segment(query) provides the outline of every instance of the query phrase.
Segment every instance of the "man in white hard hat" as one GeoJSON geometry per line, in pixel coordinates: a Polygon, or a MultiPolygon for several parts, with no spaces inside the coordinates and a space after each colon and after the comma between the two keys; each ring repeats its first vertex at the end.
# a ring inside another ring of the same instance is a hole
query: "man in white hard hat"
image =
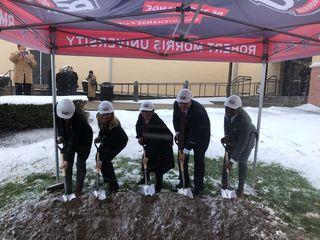
{"type": "MultiPolygon", "coordinates": [[[[192,99],[192,93],[187,89],[180,90],[174,103],[173,124],[176,132],[175,141],[177,142],[179,150],[179,161],[183,163],[185,178],[185,187],[190,187],[190,180],[188,170],[189,153],[192,149],[194,153],[194,197],[201,197],[203,190],[203,181],[205,169],[204,157],[210,141],[210,121],[207,113],[204,107],[196,101],[192,99]]],[[[180,182],[176,188],[181,188],[183,184],[182,179],[180,165],[179,163],[179,178],[180,182]]]]}
{"type": "MultiPolygon", "coordinates": [[[[142,162],[142,171],[145,164],[147,168],[147,178],[149,178],[149,173],[154,172],[156,176],[156,180],[155,191],[160,192],[162,188],[163,175],[171,169],[174,168],[174,158],[172,144],[173,146],[173,135],[169,129],[166,125],[154,111],[155,110],[154,105],[152,101],[144,101],[141,105],[140,110],[141,112],[138,118],[136,125],[136,131],[139,144],[143,146],[144,150],[144,154],[142,162]]],[[[143,177],[137,184],[145,184],[145,178],[143,177]]]]}
{"type": "Polygon", "coordinates": [[[224,127],[225,136],[221,140],[222,144],[226,144],[226,151],[229,153],[230,159],[224,163],[222,174],[222,188],[227,189],[227,169],[231,170],[233,164],[238,162],[239,168],[239,181],[238,188],[236,191],[237,195],[239,198],[243,197],[243,190],[246,179],[247,173],[247,161],[254,146],[255,139],[256,135],[256,129],[252,122],[250,117],[246,111],[242,107],[242,102],[240,97],[236,95],[231,95],[233,96],[228,97],[224,104],[225,108],[224,127]]]}
{"type": "Polygon", "coordinates": [[[97,150],[99,153],[99,161],[97,158],[96,168],[101,170],[104,182],[109,184],[110,193],[114,193],[118,191],[119,185],[115,173],[112,161],[125,147],[127,145],[128,139],[127,135],[123,129],[118,118],[114,115],[114,108],[111,102],[107,101],[102,101],[98,107],[98,112],[97,116],[99,128],[100,128],[98,136],[93,142],[101,144],[97,150]]]}
{"type": "Polygon", "coordinates": [[[61,168],[65,168],[66,172],[66,180],[67,194],[72,194],[72,170],[74,161],[75,153],[77,153],[77,159],[76,190],[75,192],[77,196],[82,195],[82,191],[86,174],[86,161],[90,153],[91,146],[92,142],[93,132],[84,115],[81,111],[76,109],[74,104],[71,100],[67,99],[63,99],[58,102],[56,109],[57,121],[58,138],[57,140],[58,144],[63,143],[62,152],[64,156],[64,160],[62,163],[61,168]]]}

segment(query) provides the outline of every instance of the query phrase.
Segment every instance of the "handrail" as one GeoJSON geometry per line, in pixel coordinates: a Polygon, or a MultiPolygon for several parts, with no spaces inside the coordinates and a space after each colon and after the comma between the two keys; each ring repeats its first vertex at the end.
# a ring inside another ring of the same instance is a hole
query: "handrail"
{"type": "Polygon", "coordinates": [[[4,78],[4,76],[5,78],[8,73],[9,75],[10,89],[10,93],[12,96],[12,85],[11,72],[14,72],[14,70],[8,70],[4,75],[0,76],[0,79],[4,78]]]}
{"type": "Polygon", "coordinates": [[[234,79],[231,81],[231,85],[237,83],[247,81],[251,81],[252,79],[252,77],[250,76],[240,76],[242,75],[238,76],[234,79]]]}
{"type": "MultiPolygon", "coordinates": [[[[137,96],[141,98],[147,97],[154,98],[175,98],[179,90],[185,87],[185,83],[179,82],[180,83],[168,82],[155,82],[151,83],[145,82],[139,82],[135,85],[132,81],[127,83],[112,83],[113,89],[114,94],[120,96],[127,98],[133,96],[137,96]]],[[[227,90],[228,84],[223,82],[188,82],[187,87],[191,90],[194,97],[223,97],[227,96],[227,90]]],[[[259,83],[252,81],[250,76],[239,76],[236,78],[237,82],[231,85],[232,89],[232,94],[236,94],[241,96],[245,96],[258,95],[259,83]]],[[[270,81],[279,82],[276,77],[276,76],[272,76],[270,81]]],[[[274,91],[268,95],[274,94],[277,95],[277,91],[274,91]]],[[[273,82],[272,83],[269,87],[271,90],[273,86],[273,82]]],[[[278,90],[278,83],[277,88],[278,90]]]]}
{"type": "Polygon", "coordinates": [[[252,90],[252,83],[251,85],[252,77],[250,76],[237,76],[236,78],[232,80],[230,84],[230,88],[232,92],[232,94],[241,95],[249,95],[250,97],[252,90]]]}

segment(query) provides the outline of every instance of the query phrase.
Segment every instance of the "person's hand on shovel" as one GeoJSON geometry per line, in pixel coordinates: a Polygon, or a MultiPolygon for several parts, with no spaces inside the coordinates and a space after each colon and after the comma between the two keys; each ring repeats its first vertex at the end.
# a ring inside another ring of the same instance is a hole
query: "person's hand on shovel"
{"type": "Polygon", "coordinates": [[[60,168],[66,170],[68,166],[68,162],[64,160],[61,165],[60,168]]]}

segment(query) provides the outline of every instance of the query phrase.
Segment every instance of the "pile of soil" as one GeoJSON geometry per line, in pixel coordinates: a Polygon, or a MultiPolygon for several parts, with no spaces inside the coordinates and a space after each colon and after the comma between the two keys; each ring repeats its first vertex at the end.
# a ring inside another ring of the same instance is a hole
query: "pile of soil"
{"type": "Polygon", "coordinates": [[[117,193],[104,201],[99,201],[90,196],[84,196],[72,202],[62,203],[58,201],[52,196],[23,204],[0,214],[0,239],[40,239],[44,240],[61,239],[306,239],[303,232],[294,229],[290,229],[288,225],[281,221],[271,209],[261,204],[246,200],[224,200],[219,197],[215,198],[207,197],[193,200],[181,195],[171,192],[165,192],[151,197],[147,197],[131,191],[117,193]]]}

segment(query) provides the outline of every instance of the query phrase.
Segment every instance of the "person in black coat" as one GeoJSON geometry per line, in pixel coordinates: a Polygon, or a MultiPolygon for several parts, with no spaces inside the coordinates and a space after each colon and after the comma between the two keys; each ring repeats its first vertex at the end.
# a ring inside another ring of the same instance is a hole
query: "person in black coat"
{"type": "Polygon", "coordinates": [[[61,168],[64,168],[66,171],[66,180],[67,194],[72,193],[72,171],[74,160],[75,153],[77,153],[77,160],[76,167],[77,165],[76,183],[76,195],[78,196],[82,194],[82,191],[86,174],[86,161],[90,153],[92,142],[93,133],[91,128],[82,112],[77,109],[76,111],[75,106],[71,100],[67,99],[62,99],[64,100],[59,101],[56,108],[56,116],[58,137],[57,142],[58,144],[63,143],[62,152],[64,156],[64,160],[62,163],[61,168]]]}
{"type": "MultiPolygon", "coordinates": [[[[156,176],[156,184],[155,188],[156,192],[160,192],[162,188],[162,183],[163,175],[171,169],[174,168],[174,159],[172,146],[173,144],[173,135],[166,125],[154,111],[154,104],[150,101],[146,101],[141,104],[140,110],[141,112],[138,118],[136,125],[136,129],[137,137],[139,144],[143,146],[144,150],[144,153],[142,161],[142,172],[144,163],[147,167],[147,178],[149,178],[150,172],[154,172],[156,176]]],[[[138,184],[145,184],[145,178],[143,177],[138,184]]]]}
{"type": "Polygon", "coordinates": [[[118,191],[119,187],[114,170],[113,166],[112,161],[125,147],[127,145],[128,139],[127,135],[121,126],[120,122],[114,115],[114,109],[112,105],[109,101],[104,101],[99,104],[97,117],[98,123],[100,129],[98,137],[93,141],[96,143],[100,143],[100,146],[98,150],[100,156],[100,160],[96,162],[96,168],[101,170],[102,175],[105,183],[109,183],[110,192],[114,192],[118,191]]]}
{"type": "MultiPolygon", "coordinates": [[[[205,169],[204,157],[210,141],[210,121],[207,113],[204,107],[196,101],[192,99],[192,93],[187,89],[181,89],[177,95],[177,99],[174,103],[173,124],[176,132],[175,141],[177,142],[179,150],[179,161],[183,163],[185,178],[185,186],[190,187],[190,180],[188,170],[189,153],[192,149],[194,153],[194,195],[201,197],[203,190],[203,181],[205,169]]],[[[180,182],[176,188],[182,188],[182,181],[180,165],[179,163],[179,178],[180,182]]]]}

